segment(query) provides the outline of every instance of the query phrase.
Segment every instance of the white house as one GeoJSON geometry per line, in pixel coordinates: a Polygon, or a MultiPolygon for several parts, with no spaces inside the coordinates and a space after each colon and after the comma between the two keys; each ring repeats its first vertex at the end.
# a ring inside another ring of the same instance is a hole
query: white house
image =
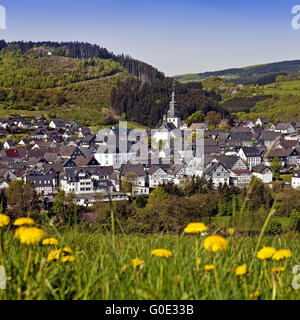
{"type": "Polygon", "coordinates": [[[292,180],[291,184],[293,188],[299,188],[300,186],[300,171],[298,168],[296,171],[295,169],[293,176],[292,175],[292,180]]]}
{"type": "Polygon", "coordinates": [[[268,167],[262,164],[258,166],[255,166],[253,169],[253,175],[257,177],[258,178],[264,182],[262,183],[267,183],[267,184],[272,182],[273,180],[273,174],[272,170],[268,167]]]}

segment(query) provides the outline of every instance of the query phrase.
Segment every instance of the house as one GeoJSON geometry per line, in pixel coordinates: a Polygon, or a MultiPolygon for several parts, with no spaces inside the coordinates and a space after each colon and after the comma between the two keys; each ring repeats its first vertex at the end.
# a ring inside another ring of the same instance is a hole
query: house
{"type": "Polygon", "coordinates": [[[279,132],[283,134],[293,134],[295,131],[295,129],[292,123],[288,122],[289,123],[278,123],[274,125],[271,127],[275,132],[279,132]]]}
{"type": "Polygon", "coordinates": [[[292,177],[291,186],[294,188],[299,188],[300,186],[300,169],[297,169],[296,171],[295,169],[292,177]]]}
{"type": "Polygon", "coordinates": [[[268,157],[268,163],[266,164],[270,165],[275,157],[279,158],[282,162],[282,167],[296,166],[297,165],[297,161],[300,154],[300,150],[296,148],[294,149],[291,148],[287,149],[279,148],[275,148],[277,149],[272,150],[268,157]]]}
{"type": "Polygon", "coordinates": [[[207,180],[211,180],[212,179],[214,186],[217,187],[221,184],[223,184],[222,185],[226,183],[229,184],[230,182],[230,172],[226,169],[224,165],[223,165],[219,162],[217,162],[207,168],[203,173],[203,178],[204,176],[207,180]]]}
{"type": "Polygon", "coordinates": [[[282,135],[280,132],[276,132],[269,130],[263,130],[260,135],[258,140],[261,141],[262,141],[266,148],[270,148],[276,141],[280,141],[282,137],[282,135]]]}
{"type": "Polygon", "coordinates": [[[262,183],[267,183],[267,184],[272,182],[273,180],[273,173],[271,169],[265,165],[263,164],[256,166],[252,168],[253,174],[255,176],[261,180],[264,182],[262,183]]]}
{"type": "Polygon", "coordinates": [[[267,118],[259,117],[261,118],[258,118],[255,124],[257,126],[264,126],[268,124],[269,122],[267,118]]]}
{"type": "Polygon", "coordinates": [[[149,168],[148,173],[148,179],[149,187],[151,188],[155,188],[162,184],[166,184],[170,182],[172,182],[172,177],[168,174],[168,170],[170,166],[158,165],[153,165],[149,168]]]}
{"type": "Polygon", "coordinates": [[[238,156],[245,161],[246,161],[250,169],[250,170],[255,166],[260,165],[262,161],[262,151],[259,150],[255,147],[242,147],[238,153],[238,156]]]}
{"type": "Polygon", "coordinates": [[[77,195],[82,194],[109,193],[114,191],[112,183],[108,178],[107,173],[100,168],[90,167],[92,168],[75,167],[70,168],[64,168],[64,170],[60,181],[62,190],[63,190],[67,193],[73,192],[77,195]]]}
{"type": "Polygon", "coordinates": [[[0,181],[0,190],[7,189],[9,186],[9,182],[4,179],[1,178],[0,181]]]}
{"type": "Polygon", "coordinates": [[[14,147],[15,145],[15,143],[11,140],[7,140],[3,145],[4,149],[10,149],[14,147]]]}
{"type": "Polygon", "coordinates": [[[76,146],[62,146],[59,151],[59,154],[63,157],[61,158],[68,159],[76,159],[78,157],[83,157],[84,155],[84,153],[76,146]]]}
{"type": "Polygon", "coordinates": [[[233,185],[240,186],[244,186],[249,184],[251,180],[253,174],[250,170],[246,169],[242,169],[234,170],[234,169],[229,172],[231,172],[230,177],[230,184],[232,183],[233,185]]]}
{"type": "Polygon", "coordinates": [[[57,173],[53,170],[46,171],[42,168],[35,168],[31,170],[30,170],[25,177],[25,181],[28,182],[32,182],[34,185],[36,190],[39,194],[41,193],[45,195],[53,194],[55,190],[55,189],[58,185],[58,178],[57,173]]]}
{"type": "Polygon", "coordinates": [[[123,164],[120,169],[121,179],[123,181],[126,175],[131,173],[135,175],[136,177],[135,181],[133,184],[133,189],[132,191],[134,196],[143,195],[149,195],[149,187],[146,187],[146,173],[145,173],[143,165],[139,164],[135,165],[129,163],[127,164],[123,164]]]}
{"type": "Polygon", "coordinates": [[[60,120],[62,119],[58,119],[56,120],[52,120],[49,125],[49,128],[55,129],[62,128],[67,128],[65,127],[70,126],[70,123],[68,121],[60,120]]]}

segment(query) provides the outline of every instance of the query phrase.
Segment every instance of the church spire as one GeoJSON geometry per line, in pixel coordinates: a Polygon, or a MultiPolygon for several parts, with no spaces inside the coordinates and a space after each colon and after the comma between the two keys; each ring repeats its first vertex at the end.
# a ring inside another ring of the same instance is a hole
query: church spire
{"type": "Polygon", "coordinates": [[[169,118],[175,118],[179,117],[178,106],[178,105],[176,98],[176,93],[175,88],[176,90],[176,83],[174,79],[173,83],[173,87],[172,98],[169,104],[168,117],[169,118]]]}

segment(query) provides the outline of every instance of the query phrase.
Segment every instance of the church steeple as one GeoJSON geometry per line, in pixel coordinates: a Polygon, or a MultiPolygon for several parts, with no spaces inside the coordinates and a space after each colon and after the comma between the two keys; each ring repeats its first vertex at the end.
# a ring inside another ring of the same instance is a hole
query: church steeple
{"type": "Polygon", "coordinates": [[[178,108],[178,104],[176,99],[175,82],[174,80],[173,85],[173,87],[172,98],[169,104],[169,109],[167,114],[168,116],[168,118],[178,118],[179,116],[178,108]]]}

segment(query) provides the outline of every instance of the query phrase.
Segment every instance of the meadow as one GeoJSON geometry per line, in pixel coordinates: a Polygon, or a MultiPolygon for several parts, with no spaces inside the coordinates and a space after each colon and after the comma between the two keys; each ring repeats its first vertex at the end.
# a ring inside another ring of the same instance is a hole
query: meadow
{"type": "Polygon", "coordinates": [[[2,243],[2,263],[5,267],[7,278],[6,290],[0,290],[0,300],[64,300],[88,300],[92,299],[101,300],[139,300],[143,299],[152,300],[213,300],[218,299],[243,300],[300,299],[300,291],[294,290],[291,283],[296,274],[292,273],[293,266],[300,265],[300,242],[297,238],[273,237],[244,237],[230,230],[222,234],[228,246],[213,253],[204,248],[204,241],[212,233],[208,227],[207,236],[187,234],[177,235],[164,234],[150,235],[137,234],[125,235],[104,234],[96,230],[92,232],[82,227],[68,227],[60,232],[53,227],[46,227],[44,237],[57,238],[58,245],[43,245],[41,241],[35,244],[20,244],[20,238],[14,238],[15,231],[10,224],[0,228],[2,243]],[[293,256],[280,260],[257,258],[257,251],[265,246],[290,250],[293,256]],[[172,255],[168,257],[159,257],[152,254],[153,250],[162,248],[171,251],[172,255]],[[55,250],[64,248],[58,255],[52,254],[55,250]]]}

